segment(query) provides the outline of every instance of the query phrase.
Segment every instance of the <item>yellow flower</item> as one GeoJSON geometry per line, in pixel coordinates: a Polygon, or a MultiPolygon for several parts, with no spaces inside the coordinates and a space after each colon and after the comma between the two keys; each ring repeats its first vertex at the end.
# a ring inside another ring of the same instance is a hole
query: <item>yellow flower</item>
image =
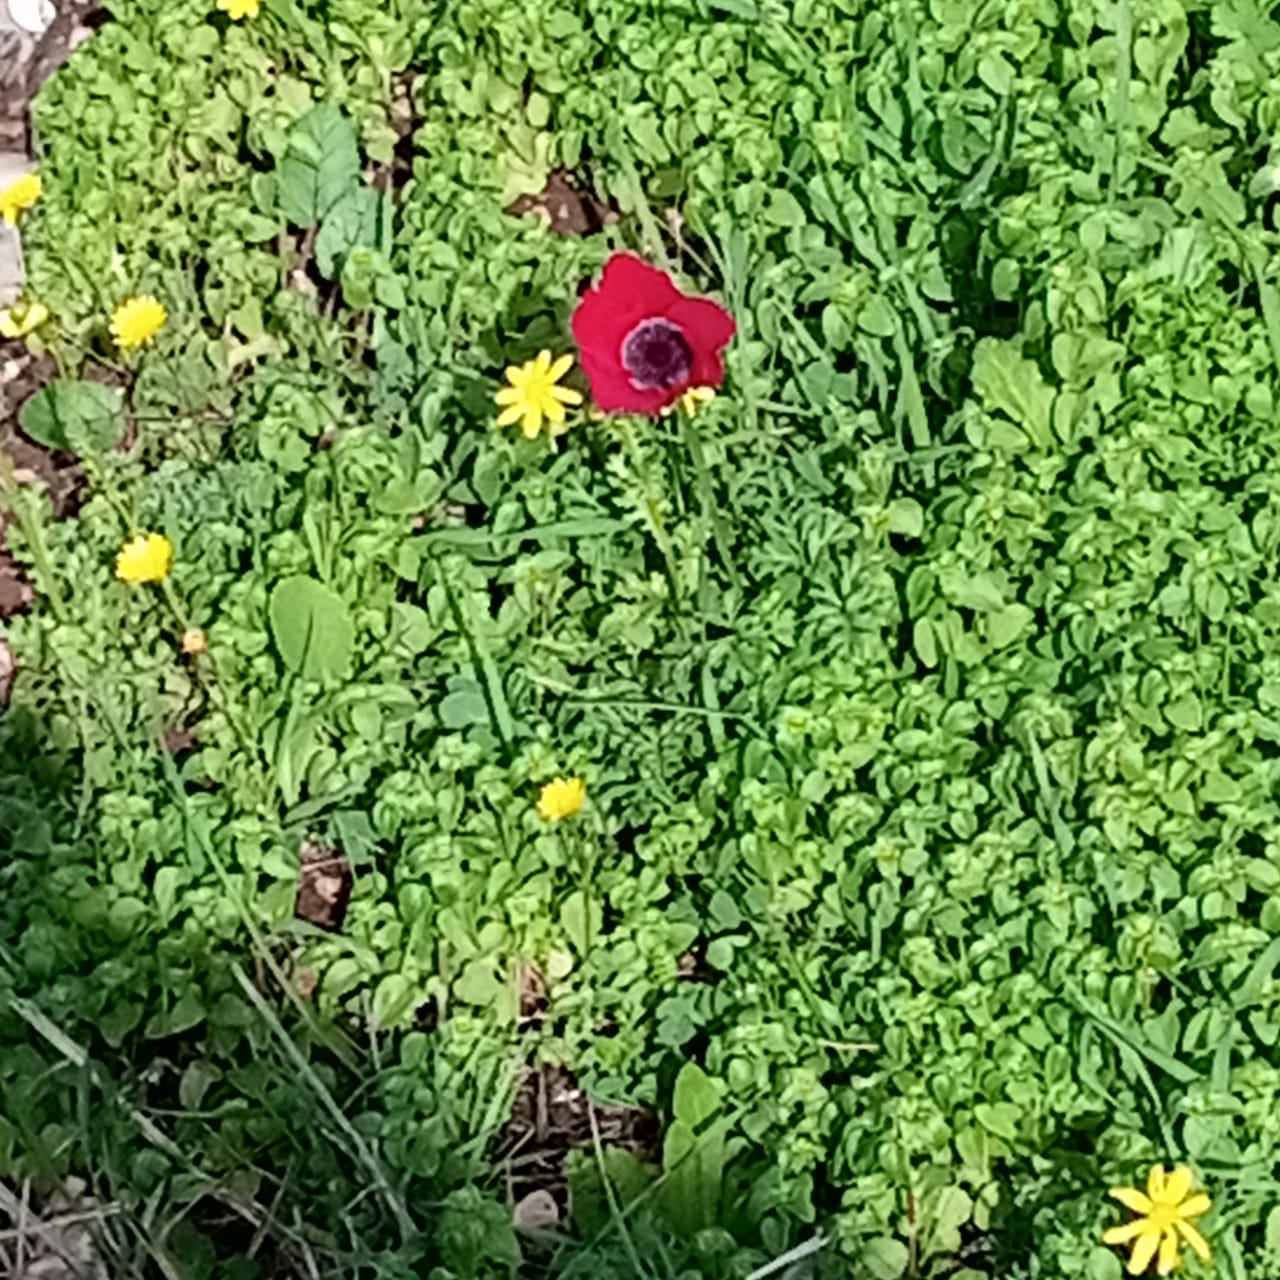
{"type": "Polygon", "coordinates": [[[130,584],[151,583],[161,583],[168,577],[173,561],[173,548],[169,538],[159,534],[140,535],[131,539],[121,550],[116,561],[116,575],[119,580],[130,584]]]}
{"type": "Polygon", "coordinates": [[[1203,1261],[1210,1258],[1210,1245],[1188,1220],[1207,1213],[1211,1206],[1210,1198],[1201,1192],[1190,1196],[1193,1179],[1191,1169],[1180,1165],[1167,1175],[1162,1165],[1157,1164],[1151,1169],[1146,1193],[1129,1187],[1111,1189],[1109,1194],[1140,1216],[1130,1223],[1107,1230],[1103,1236],[1104,1243],[1114,1245],[1133,1244],[1127,1270],[1132,1275],[1143,1273],[1155,1257],[1159,1276],[1167,1276],[1180,1265],[1180,1236],[1203,1261]]]}
{"type": "Polygon", "coordinates": [[[202,655],[207,652],[207,638],[205,632],[199,628],[187,628],[183,633],[181,641],[182,654],[190,656],[202,655]]]}
{"type": "Polygon", "coordinates": [[[0,191],[0,217],[8,226],[17,226],[19,215],[34,205],[41,194],[42,186],[38,173],[30,172],[20,177],[0,191]]]}
{"type": "Polygon", "coordinates": [[[545,821],[552,822],[575,816],[582,810],[586,796],[585,781],[581,777],[561,778],[557,777],[542,787],[537,803],[537,811],[545,821]]]}
{"type": "Polygon", "coordinates": [[[252,18],[257,16],[260,6],[260,0],[217,0],[217,7],[228,15],[232,21],[239,21],[246,17],[252,18]]]}
{"type": "Polygon", "coordinates": [[[19,304],[0,310],[0,338],[13,339],[26,337],[47,320],[50,314],[48,308],[38,301],[25,304],[19,304]]]}
{"type": "MultiPolygon", "coordinates": [[[[690,388],[681,394],[676,403],[682,408],[686,415],[692,418],[697,415],[700,405],[709,402],[715,398],[716,392],[714,388],[707,386],[698,386],[690,388]]],[[[664,415],[668,414],[674,410],[675,404],[663,411],[664,415]]]]}
{"type": "Polygon", "coordinates": [[[574,406],[582,404],[582,395],[574,389],[556,385],[573,364],[573,355],[564,355],[553,361],[550,351],[543,349],[535,359],[517,367],[509,367],[506,372],[509,385],[499,390],[494,397],[499,406],[505,406],[497,421],[500,427],[520,421],[524,437],[532,439],[538,435],[545,419],[553,435],[564,429],[567,405],[574,406]]]}
{"type": "Polygon", "coordinates": [[[151,295],[129,297],[115,309],[111,323],[111,333],[119,348],[128,351],[138,348],[150,342],[165,324],[168,315],[164,305],[151,295]]]}

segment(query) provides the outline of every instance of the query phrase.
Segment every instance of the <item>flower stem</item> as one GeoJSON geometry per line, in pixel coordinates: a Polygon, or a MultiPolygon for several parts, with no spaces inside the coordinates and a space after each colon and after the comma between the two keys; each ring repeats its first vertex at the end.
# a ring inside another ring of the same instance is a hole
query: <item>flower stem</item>
{"type": "Polygon", "coordinates": [[[645,514],[663,557],[664,570],[679,629],[683,632],[682,594],[680,590],[673,546],[663,521],[660,501],[653,493],[647,464],[632,432],[630,420],[623,416],[617,420],[616,425],[632,468],[638,479],[643,493],[645,514]]]}

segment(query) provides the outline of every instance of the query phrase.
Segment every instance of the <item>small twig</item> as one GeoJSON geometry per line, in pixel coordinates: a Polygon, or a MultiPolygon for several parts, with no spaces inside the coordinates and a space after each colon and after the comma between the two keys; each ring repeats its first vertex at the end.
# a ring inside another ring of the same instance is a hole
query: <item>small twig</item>
{"type": "MultiPolygon", "coordinates": [[[[119,1213],[119,1208],[110,1206],[92,1211],[62,1214],[42,1219],[42,1223],[47,1229],[54,1230],[62,1227],[100,1221],[107,1216],[119,1213]]],[[[23,1237],[30,1234],[29,1230],[20,1225],[16,1228],[0,1229],[0,1243],[17,1241],[20,1249],[23,1237]]],[[[19,1253],[19,1266],[22,1261],[19,1253]]]]}
{"type": "MultiPolygon", "coordinates": [[[[74,1277],[88,1280],[79,1260],[69,1254],[47,1225],[34,1219],[29,1228],[24,1228],[24,1236],[38,1236],[44,1247],[64,1261],[74,1277]]],[[[0,1206],[16,1223],[23,1223],[25,1216],[25,1205],[4,1183],[0,1181],[0,1206]]],[[[19,1238],[18,1266],[22,1267],[21,1236],[19,1238]]]]}

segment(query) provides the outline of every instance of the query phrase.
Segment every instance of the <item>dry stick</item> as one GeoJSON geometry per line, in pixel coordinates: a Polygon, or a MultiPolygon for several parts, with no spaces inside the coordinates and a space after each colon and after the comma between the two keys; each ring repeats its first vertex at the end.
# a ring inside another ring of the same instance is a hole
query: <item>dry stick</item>
{"type": "Polygon", "coordinates": [[[311,1086],[334,1121],[351,1143],[357,1157],[369,1172],[396,1220],[403,1236],[407,1240],[417,1233],[417,1228],[406,1208],[390,1185],[380,1163],[361,1135],[338,1105],[327,1087],[283,1029],[271,1008],[237,962],[231,968],[244,992],[279,1041],[286,1055],[311,1086]]]}
{"type": "MultiPolygon", "coordinates": [[[[118,1206],[107,1206],[93,1211],[62,1214],[40,1220],[44,1227],[50,1230],[92,1222],[96,1222],[120,1212],[118,1206]]],[[[31,1233],[28,1229],[20,1227],[0,1229],[0,1244],[12,1241],[20,1242],[23,1237],[31,1233]]]]}
{"type": "MultiPolygon", "coordinates": [[[[58,1256],[69,1268],[72,1274],[80,1280],[89,1280],[77,1259],[65,1250],[62,1244],[44,1223],[34,1220],[18,1239],[18,1265],[20,1270],[23,1260],[22,1241],[25,1235],[39,1236],[48,1251],[58,1256]]],[[[25,1204],[4,1183],[0,1181],[0,1206],[15,1222],[22,1223],[25,1219],[25,1204]]]]}

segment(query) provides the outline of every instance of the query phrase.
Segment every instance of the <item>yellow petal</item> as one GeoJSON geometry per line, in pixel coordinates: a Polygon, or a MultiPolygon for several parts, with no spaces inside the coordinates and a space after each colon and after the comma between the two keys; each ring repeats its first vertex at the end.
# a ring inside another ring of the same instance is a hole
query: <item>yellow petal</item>
{"type": "Polygon", "coordinates": [[[551,381],[556,382],[560,380],[573,364],[574,358],[572,354],[565,354],[553,362],[548,371],[548,376],[551,381]]]}
{"type": "Polygon", "coordinates": [[[542,422],[542,414],[536,406],[528,406],[524,412],[521,425],[523,433],[527,439],[537,438],[542,422]]]}
{"type": "Polygon", "coordinates": [[[574,406],[581,405],[583,401],[583,395],[575,389],[568,387],[556,386],[551,389],[553,397],[566,404],[574,406]]]}
{"type": "Polygon", "coordinates": [[[566,416],[564,407],[558,400],[548,398],[543,406],[543,410],[546,417],[553,425],[558,425],[564,422],[566,416]]]}
{"type": "Polygon", "coordinates": [[[1197,1229],[1184,1220],[1176,1224],[1178,1230],[1196,1254],[1204,1261],[1209,1261],[1211,1254],[1210,1246],[1197,1229]]]}
{"type": "Polygon", "coordinates": [[[1164,1233],[1160,1243],[1157,1267],[1158,1275],[1167,1276],[1178,1267],[1180,1261],[1178,1237],[1174,1229],[1167,1229],[1164,1233]]]}
{"type": "Polygon", "coordinates": [[[1148,1181],[1148,1194],[1152,1201],[1159,1203],[1163,1200],[1165,1180],[1165,1172],[1162,1164],[1156,1164],[1151,1169],[1148,1181]]]}
{"type": "Polygon", "coordinates": [[[1134,1245],[1127,1269],[1131,1275],[1138,1275],[1145,1271],[1155,1255],[1160,1242],[1160,1233],[1156,1230],[1148,1229],[1139,1236],[1134,1245]]]}
{"type": "Polygon", "coordinates": [[[1179,1207],[1179,1215],[1185,1218],[1197,1217],[1209,1212],[1212,1203],[1210,1197],[1202,1192],[1189,1197],[1179,1207]]]}
{"type": "Polygon", "coordinates": [[[497,426],[507,426],[517,421],[523,416],[525,409],[523,402],[519,402],[504,410],[498,417],[497,422],[497,426]]]}
{"type": "Polygon", "coordinates": [[[1193,1181],[1193,1175],[1191,1169],[1180,1164],[1168,1176],[1164,1184],[1162,1201],[1167,1204],[1178,1205],[1186,1198],[1191,1189],[1193,1181]]]}
{"type": "Polygon", "coordinates": [[[495,401],[500,405],[507,405],[519,402],[523,399],[523,393],[521,389],[509,385],[498,390],[495,395],[495,401]]]}
{"type": "Polygon", "coordinates": [[[1135,1188],[1117,1187],[1109,1190],[1110,1195],[1135,1213],[1146,1215],[1150,1213],[1153,1207],[1151,1199],[1135,1188]]]}
{"type": "Polygon", "coordinates": [[[1103,1243],[1110,1245],[1123,1245],[1134,1239],[1148,1229],[1148,1225],[1145,1219],[1138,1219],[1129,1223],[1106,1230],[1102,1237],[1103,1243]]]}
{"type": "Polygon", "coordinates": [[[546,375],[551,366],[552,356],[549,350],[545,349],[539,352],[533,364],[533,370],[534,374],[539,376],[546,375]]]}
{"type": "Polygon", "coordinates": [[[521,366],[509,366],[504,373],[509,383],[517,387],[527,381],[529,376],[532,371],[531,363],[521,366]]]}

